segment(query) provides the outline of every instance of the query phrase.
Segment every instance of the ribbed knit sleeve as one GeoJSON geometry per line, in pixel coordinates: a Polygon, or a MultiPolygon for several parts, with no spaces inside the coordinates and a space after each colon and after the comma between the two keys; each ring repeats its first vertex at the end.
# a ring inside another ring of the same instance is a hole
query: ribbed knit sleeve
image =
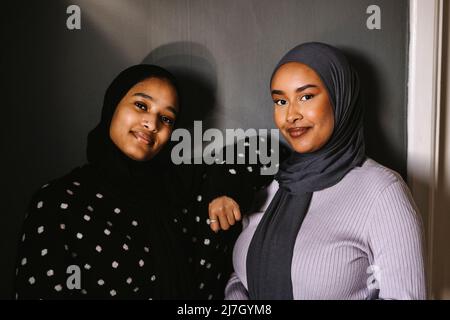
{"type": "Polygon", "coordinates": [[[367,232],[369,247],[373,254],[373,263],[369,272],[373,274],[372,279],[376,281],[379,288],[379,299],[426,299],[426,290],[424,272],[422,223],[409,191],[403,181],[396,181],[384,189],[374,202],[367,224],[367,232]]]}

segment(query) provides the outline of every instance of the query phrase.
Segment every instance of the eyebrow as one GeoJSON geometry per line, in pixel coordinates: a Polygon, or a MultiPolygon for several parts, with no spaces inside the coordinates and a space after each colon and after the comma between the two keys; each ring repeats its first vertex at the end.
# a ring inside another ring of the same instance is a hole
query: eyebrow
{"type": "MultiPolygon", "coordinates": [[[[301,92],[309,88],[318,88],[318,86],[313,84],[307,84],[305,85],[300,87],[295,90],[296,94],[297,93],[301,92]]],[[[281,90],[272,90],[271,93],[274,94],[282,95],[285,93],[281,90]]]]}
{"type": "MultiPolygon", "coordinates": [[[[151,96],[144,93],[136,93],[132,95],[134,96],[138,96],[148,100],[155,101],[155,99],[151,96]]],[[[175,107],[174,107],[170,105],[165,108],[172,112],[175,116],[179,113],[178,112],[175,107]]]]}

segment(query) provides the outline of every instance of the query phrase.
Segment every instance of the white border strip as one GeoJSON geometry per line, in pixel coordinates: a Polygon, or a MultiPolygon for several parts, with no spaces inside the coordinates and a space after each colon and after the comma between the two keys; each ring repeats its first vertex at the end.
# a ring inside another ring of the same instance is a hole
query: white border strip
{"type": "Polygon", "coordinates": [[[435,197],[437,184],[439,141],[440,91],[442,41],[442,0],[410,0],[410,36],[409,59],[408,104],[408,117],[407,121],[408,129],[407,172],[409,186],[416,203],[423,217],[426,234],[428,259],[427,260],[427,269],[429,296],[433,298],[432,285],[432,275],[435,197]]]}

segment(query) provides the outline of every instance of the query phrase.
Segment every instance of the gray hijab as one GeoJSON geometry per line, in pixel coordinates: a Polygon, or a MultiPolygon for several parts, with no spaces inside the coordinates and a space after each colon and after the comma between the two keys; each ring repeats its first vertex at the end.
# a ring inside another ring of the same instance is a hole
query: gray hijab
{"type": "Polygon", "coordinates": [[[291,62],[298,62],[306,65],[315,71],[321,79],[327,89],[334,113],[335,125],[332,136],[322,148],[314,152],[302,154],[295,152],[280,165],[280,169],[276,177],[280,187],[270,204],[258,226],[250,244],[247,256],[247,276],[250,299],[293,299],[291,272],[291,267],[294,245],[303,220],[308,210],[314,192],[336,185],[354,167],[361,166],[366,158],[362,124],[363,118],[363,109],[360,103],[359,94],[360,89],[358,76],[344,55],[338,49],[326,44],[314,42],[302,44],[290,50],[280,61],[273,72],[272,77],[281,65],[291,62]]]}

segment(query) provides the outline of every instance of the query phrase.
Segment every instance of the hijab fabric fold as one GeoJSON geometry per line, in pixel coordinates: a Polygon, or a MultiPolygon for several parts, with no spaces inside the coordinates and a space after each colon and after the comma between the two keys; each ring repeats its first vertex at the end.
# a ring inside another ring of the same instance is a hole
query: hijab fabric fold
{"type": "Polygon", "coordinates": [[[358,76],[344,55],[338,49],[323,43],[313,42],[302,44],[290,50],[280,61],[273,72],[272,77],[281,66],[290,62],[298,62],[306,65],[316,72],[326,87],[333,108],[335,123],[333,134],[327,143],[320,149],[314,152],[302,154],[295,152],[280,165],[280,169],[275,178],[279,184],[279,188],[261,220],[250,243],[246,264],[249,295],[251,299],[293,300],[291,268],[294,247],[300,228],[308,210],[314,192],[336,185],[354,167],[361,166],[366,158],[363,131],[363,109],[359,99],[360,89],[358,76]]]}

